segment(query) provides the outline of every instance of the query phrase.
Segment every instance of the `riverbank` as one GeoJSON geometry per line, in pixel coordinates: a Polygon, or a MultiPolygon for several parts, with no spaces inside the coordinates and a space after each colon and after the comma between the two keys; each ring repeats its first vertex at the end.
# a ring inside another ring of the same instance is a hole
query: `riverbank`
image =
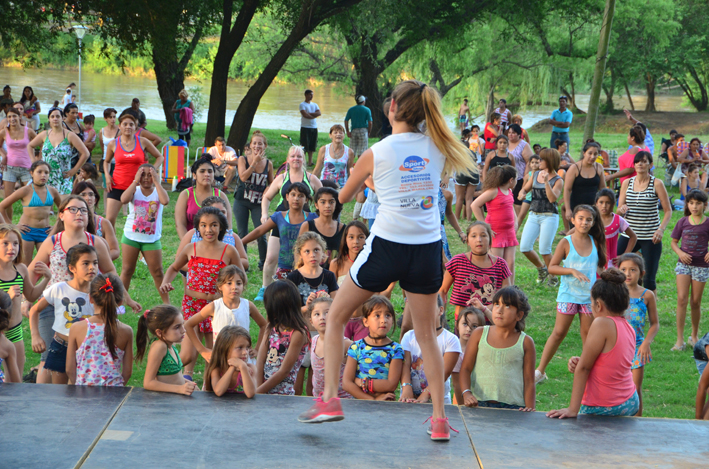
{"type": "MultiPolygon", "coordinates": [[[[633,116],[645,124],[654,136],[661,135],[668,135],[670,130],[674,129],[688,136],[709,135],[709,112],[696,113],[692,112],[655,112],[633,111],[633,116]]],[[[626,133],[631,125],[624,113],[620,112],[611,115],[603,114],[598,116],[596,124],[596,132],[603,133],[626,133]]],[[[536,133],[551,133],[552,127],[548,118],[535,123],[529,130],[536,133]]],[[[587,114],[574,115],[571,131],[576,131],[583,134],[587,114]]]]}

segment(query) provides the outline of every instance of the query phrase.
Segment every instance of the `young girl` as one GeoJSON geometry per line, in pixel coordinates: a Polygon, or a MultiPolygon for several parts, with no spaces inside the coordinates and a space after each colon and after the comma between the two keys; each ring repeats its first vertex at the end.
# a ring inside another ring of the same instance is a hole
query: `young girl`
{"type": "MultiPolygon", "coordinates": [[[[324,388],[324,342],[326,330],[326,323],[328,311],[333,300],[328,297],[318,297],[310,305],[308,309],[309,321],[318,334],[314,335],[311,340],[310,356],[312,369],[313,395],[317,397],[321,396],[324,388]]],[[[352,398],[351,395],[342,389],[342,378],[347,360],[347,351],[352,344],[351,340],[347,339],[344,341],[343,356],[340,378],[340,386],[338,393],[338,398],[352,398]]]]}
{"type": "Polygon", "coordinates": [[[454,404],[461,404],[464,402],[462,394],[462,390],[459,379],[460,371],[465,354],[466,348],[472,333],[476,328],[486,325],[486,318],[482,311],[473,307],[469,307],[462,310],[458,317],[454,331],[455,335],[459,338],[461,351],[460,355],[451,375],[451,379],[454,389],[454,404]]]}
{"type": "Polygon", "coordinates": [[[631,365],[635,352],[635,333],[624,317],[629,304],[629,295],[624,274],[613,267],[603,272],[591,289],[592,307],[595,318],[589,332],[580,357],[569,358],[568,368],[574,375],[574,381],[570,404],[567,408],[547,412],[547,418],[573,418],[580,414],[588,414],[612,416],[631,416],[636,414],[639,408],[639,400],[631,371],[631,365]]]}
{"type": "Polygon", "coordinates": [[[492,246],[491,250],[494,255],[504,258],[511,273],[510,283],[514,284],[514,267],[516,247],[519,243],[516,236],[517,226],[517,217],[514,209],[512,188],[516,185],[516,170],[514,166],[504,165],[506,166],[491,168],[484,182],[482,195],[474,200],[472,206],[473,213],[479,221],[485,220],[489,224],[492,231],[492,246]],[[482,210],[483,203],[487,208],[488,214],[486,218],[482,210]]]}
{"type": "Polygon", "coordinates": [[[66,255],[68,270],[72,276],[71,280],[55,283],[45,290],[41,299],[30,309],[30,325],[32,333],[32,348],[34,352],[41,353],[47,348],[48,352],[44,368],[52,372],[52,384],[67,384],[68,378],[66,369],[68,348],[69,333],[72,325],[92,316],[94,312],[94,305],[89,299],[90,283],[98,273],[98,259],[96,249],[92,246],[83,243],[70,248],[66,255]],[[38,331],[39,323],[39,312],[51,305],[54,309],[55,320],[53,325],[54,337],[48,348],[38,331]]]}
{"type": "Polygon", "coordinates": [[[213,392],[218,396],[230,393],[244,394],[248,398],[252,398],[256,394],[255,369],[253,365],[248,364],[249,354],[251,347],[251,338],[248,330],[243,327],[235,325],[226,325],[216,338],[213,355],[205,371],[204,391],[213,392]]]}
{"type": "Polygon", "coordinates": [[[79,183],[84,182],[89,182],[96,185],[99,178],[98,172],[95,165],[91,162],[86,162],[81,168],[74,181],[73,185],[74,189],[79,183]]]}
{"type": "Polygon", "coordinates": [[[303,212],[303,206],[311,200],[310,191],[304,183],[294,182],[285,190],[285,197],[288,207],[287,211],[277,211],[266,221],[241,240],[246,245],[274,228],[278,228],[280,239],[280,247],[278,261],[278,267],[274,278],[285,279],[292,270],[294,258],[293,245],[297,238],[302,224],[317,217],[315,213],[303,212]]]}
{"type": "MultiPolygon", "coordinates": [[[[29,262],[32,258],[36,246],[38,251],[40,246],[47,237],[52,228],[50,224],[50,216],[53,206],[59,207],[61,200],[59,192],[54,188],[47,185],[50,172],[50,165],[46,162],[42,160],[33,163],[30,168],[31,182],[15,191],[0,203],[0,215],[18,200],[22,201],[22,213],[18,223],[24,243],[23,247],[22,258],[29,262]]],[[[13,223],[11,219],[5,222],[13,223]]]]}
{"type": "Polygon", "coordinates": [[[287,275],[287,279],[293,282],[297,287],[302,299],[302,311],[306,312],[313,300],[322,296],[327,296],[334,298],[339,287],[334,273],[321,267],[320,263],[326,250],[326,244],[320,235],[314,232],[306,232],[298,237],[294,245],[295,263],[296,270],[287,275]]]}
{"type": "Polygon", "coordinates": [[[315,232],[323,238],[326,246],[325,255],[321,264],[325,269],[329,268],[330,263],[333,258],[338,256],[338,251],[341,244],[341,239],[345,228],[344,224],[338,221],[343,206],[338,199],[338,191],[329,187],[321,187],[316,193],[314,198],[316,210],[318,217],[314,219],[302,224],[299,231],[299,237],[307,232],[315,232]]]}
{"type": "Polygon", "coordinates": [[[597,271],[606,267],[606,255],[605,230],[599,215],[593,207],[586,205],[578,205],[573,212],[572,221],[575,227],[574,233],[567,236],[559,242],[549,267],[549,274],[561,276],[561,283],[557,297],[557,312],[554,330],[546,342],[539,366],[535,372],[535,382],[539,383],[547,378],[545,369],[567,334],[575,315],[579,313],[581,340],[585,344],[587,334],[593,320],[590,291],[597,277],[597,271]],[[563,260],[564,266],[560,265],[563,260]]]}
{"type": "Polygon", "coordinates": [[[510,286],[498,291],[494,299],[493,325],[475,329],[468,341],[459,376],[464,405],[468,407],[486,407],[516,409],[534,412],[536,400],[536,387],[534,381],[534,365],[536,361],[536,354],[533,339],[523,332],[525,327],[525,320],[531,309],[527,297],[518,287],[510,286]]]}
{"type": "Polygon", "coordinates": [[[0,290],[8,293],[12,302],[9,328],[5,332],[5,336],[14,347],[18,368],[22,372],[25,362],[25,356],[24,337],[22,325],[22,299],[23,295],[32,303],[41,295],[51,276],[49,269],[44,263],[38,263],[38,269],[34,270],[44,273],[42,281],[36,285],[32,282],[27,268],[22,262],[23,244],[20,232],[14,225],[0,224],[0,290]]]}
{"type": "Polygon", "coordinates": [[[77,322],[70,328],[67,353],[67,373],[70,383],[77,385],[102,386],[124,386],[128,381],[132,373],[133,351],[133,330],[129,325],[123,324],[117,319],[117,308],[123,301],[124,288],[119,278],[113,274],[104,275],[99,274],[91,281],[89,299],[94,308],[94,315],[84,321],[77,322]]]}
{"type": "Polygon", "coordinates": [[[15,347],[5,335],[9,329],[10,325],[11,317],[12,300],[6,292],[0,290],[0,365],[4,365],[7,375],[3,374],[2,366],[0,366],[0,383],[7,382],[21,383],[22,377],[17,361],[17,353],[15,347]]]}
{"type": "Polygon", "coordinates": [[[618,241],[620,233],[627,235],[629,239],[624,254],[632,252],[637,240],[637,236],[623,217],[613,212],[616,202],[615,194],[612,189],[604,188],[597,193],[595,201],[595,205],[605,229],[607,264],[607,268],[614,267],[614,262],[618,255],[618,241]]]}
{"type": "Polygon", "coordinates": [[[363,321],[369,332],[368,337],[354,342],[348,350],[348,356],[342,380],[342,388],[356,399],[377,400],[395,400],[394,392],[398,386],[401,377],[404,355],[404,351],[401,345],[391,340],[387,336],[395,322],[395,314],[393,306],[389,300],[382,296],[377,295],[370,298],[363,306],[363,321]]]}
{"type": "Polygon", "coordinates": [[[532,178],[534,173],[539,170],[539,166],[541,160],[538,154],[534,153],[530,158],[528,163],[528,167],[530,170],[524,177],[523,182],[523,186],[518,195],[518,200],[523,201],[518,216],[518,229],[522,226],[529,210],[532,199],[532,192],[527,192],[523,189],[527,184],[528,180],[532,178]]]}
{"type": "Polygon", "coordinates": [[[692,190],[697,189],[702,190],[703,186],[700,177],[699,166],[693,163],[688,166],[686,175],[680,179],[680,200],[674,200],[674,208],[678,210],[683,210],[685,206],[687,194],[692,190]]]}
{"type": "Polygon", "coordinates": [[[310,333],[301,311],[301,305],[302,301],[298,290],[292,282],[285,280],[278,280],[267,287],[264,297],[264,305],[267,313],[268,323],[268,336],[262,343],[259,349],[257,361],[257,392],[261,394],[273,394],[292,395],[296,394],[294,387],[298,372],[308,350],[310,341],[310,333]]]}
{"type": "Polygon", "coordinates": [[[488,323],[492,321],[491,308],[492,300],[498,289],[511,284],[511,273],[505,260],[501,257],[494,256],[489,253],[492,236],[492,232],[489,225],[482,221],[476,221],[469,226],[467,232],[467,243],[470,248],[470,252],[456,255],[447,263],[441,290],[445,299],[452,284],[453,290],[450,301],[455,307],[456,322],[462,309],[472,305],[485,312],[488,323]]]}
{"type": "MultiPolygon", "coordinates": [[[[222,296],[208,304],[197,314],[189,318],[185,325],[187,336],[196,350],[209,363],[211,359],[212,351],[205,347],[197,336],[196,327],[210,317],[215,341],[222,329],[228,326],[239,326],[249,331],[251,318],[259,326],[259,333],[257,341],[257,350],[261,343],[268,323],[252,302],[241,297],[247,282],[247,277],[244,271],[235,265],[229,265],[219,272],[216,282],[216,287],[222,296]]],[[[186,365],[189,362],[182,362],[186,365]]]]}
{"type": "MultiPolygon", "coordinates": [[[[216,280],[221,269],[232,264],[241,267],[239,255],[235,248],[222,242],[227,228],[227,220],[221,212],[213,207],[206,207],[199,210],[195,216],[194,223],[202,236],[203,240],[188,245],[178,254],[175,261],[168,269],[159,290],[163,295],[174,289],[171,283],[174,279],[179,268],[185,264],[188,264],[188,275],[182,303],[182,311],[185,320],[198,313],[210,302],[217,298],[216,280]]],[[[181,348],[180,352],[182,361],[188,363],[185,370],[186,377],[191,378],[196,352],[190,341],[186,341],[181,348]]],[[[207,346],[212,347],[212,329],[211,318],[200,323],[200,332],[204,335],[207,346]]]]}
{"type": "Polygon", "coordinates": [[[346,225],[343,231],[341,242],[338,251],[338,256],[332,260],[328,269],[336,275],[338,285],[342,285],[350,269],[356,258],[365,246],[365,242],[369,235],[369,230],[365,224],[359,221],[352,221],[346,225]]]}
{"type": "Polygon", "coordinates": [[[644,275],[644,261],[640,255],[633,253],[621,255],[618,261],[618,268],[626,277],[625,283],[628,288],[630,297],[630,305],[626,314],[626,318],[635,332],[636,340],[635,344],[636,348],[631,368],[634,382],[638,393],[639,405],[638,416],[642,416],[642,395],[641,391],[644,373],[644,365],[652,360],[650,345],[659,331],[659,322],[655,295],[650,291],[637,284],[644,275]],[[647,319],[650,323],[650,327],[646,336],[643,330],[647,319]]]}
{"type": "MultiPolygon", "coordinates": [[[[404,359],[401,377],[401,391],[399,401],[404,402],[429,403],[431,392],[427,389],[428,383],[425,372],[425,364],[421,355],[421,349],[415,336],[415,331],[411,330],[404,334],[401,345],[404,351],[404,359]]],[[[437,341],[443,357],[444,365],[445,391],[444,402],[451,405],[450,390],[450,377],[461,353],[460,341],[455,335],[444,328],[445,312],[445,305],[443,299],[439,294],[438,301],[439,325],[436,330],[437,336],[437,341]]]]}
{"type": "Polygon", "coordinates": [[[685,216],[677,222],[673,230],[671,246],[679,258],[675,269],[678,294],[677,301],[677,341],[672,350],[684,350],[686,346],[684,339],[684,332],[687,304],[690,303],[692,329],[690,337],[687,341],[692,348],[697,341],[701,314],[701,302],[704,288],[709,276],[709,254],[707,248],[709,244],[709,221],[704,213],[707,209],[707,193],[697,190],[692,190],[687,194],[684,212],[685,216]]]}
{"type": "Polygon", "coordinates": [[[191,395],[197,386],[194,382],[183,377],[182,370],[183,366],[178,349],[174,345],[183,341],[185,332],[182,314],[175,307],[168,305],[160,305],[146,311],[139,317],[136,338],[136,349],[135,362],[141,362],[145,354],[149,338],[148,331],[154,337],[150,342],[143,384],[146,390],[191,395]]]}
{"type": "MultiPolygon", "coordinates": [[[[143,164],[138,169],[133,181],[121,196],[121,203],[129,205],[129,214],[126,220],[121,241],[122,255],[122,264],[121,279],[126,289],[129,289],[139,255],[142,253],[154,282],[155,286],[159,289],[163,280],[162,255],[162,243],[161,245],[163,207],[169,204],[170,200],[169,196],[159,181],[159,177],[154,167],[150,164],[143,164]]],[[[167,293],[159,292],[163,303],[169,303],[169,297],[167,293]]]]}

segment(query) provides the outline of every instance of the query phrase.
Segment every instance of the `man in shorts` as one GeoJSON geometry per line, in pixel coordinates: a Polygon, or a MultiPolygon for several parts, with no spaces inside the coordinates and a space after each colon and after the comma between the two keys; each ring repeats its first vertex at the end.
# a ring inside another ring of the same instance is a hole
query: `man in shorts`
{"type": "Polygon", "coordinates": [[[317,151],[317,143],[318,135],[316,118],[321,116],[321,112],[319,106],[312,101],[314,94],[312,90],[307,89],[304,93],[305,97],[305,101],[300,104],[299,108],[301,116],[300,143],[307,155],[307,165],[311,166],[314,164],[312,158],[313,152],[317,151]]]}
{"type": "Polygon", "coordinates": [[[226,140],[222,137],[216,137],[213,147],[209,148],[208,153],[213,158],[212,163],[216,166],[215,177],[218,181],[223,179],[222,191],[229,194],[229,184],[236,174],[237,162],[238,158],[234,149],[226,145],[226,140]]]}
{"type": "Polygon", "coordinates": [[[372,129],[373,121],[370,109],[365,106],[366,96],[358,96],[356,105],[349,108],[346,114],[344,123],[347,136],[350,138],[350,145],[355,155],[357,159],[362,153],[368,149],[368,137],[372,129]],[[349,125],[351,120],[351,130],[349,125]]]}
{"type": "Polygon", "coordinates": [[[465,98],[459,109],[458,115],[461,134],[466,128],[467,123],[470,118],[470,110],[468,106],[468,100],[469,99],[465,98]]]}

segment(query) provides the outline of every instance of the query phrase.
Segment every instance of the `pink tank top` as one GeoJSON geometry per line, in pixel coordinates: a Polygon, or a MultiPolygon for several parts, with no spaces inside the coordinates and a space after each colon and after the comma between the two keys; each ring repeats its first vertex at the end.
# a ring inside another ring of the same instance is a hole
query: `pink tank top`
{"type": "Polygon", "coordinates": [[[617,338],[615,346],[609,351],[598,356],[589,375],[582,401],[582,405],[598,407],[612,407],[622,404],[632,397],[636,390],[632,377],[631,366],[635,353],[636,334],[624,317],[608,316],[614,321],[617,332],[617,338]]]}
{"type": "Polygon", "coordinates": [[[488,214],[485,221],[490,225],[493,231],[496,231],[514,228],[514,209],[513,205],[514,201],[513,192],[510,188],[506,196],[498,187],[497,196],[492,200],[486,204],[488,214]]]}
{"type": "MultiPolygon", "coordinates": [[[[186,213],[187,227],[188,231],[194,228],[194,218],[197,213],[201,207],[196,200],[196,196],[194,187],[190,187],[188,190],[188,197],[186,213]]],[[[214,196],[219,196],[219,190],[216,188],[214,188],[214,196]]]]}
{"type": "Polygon", "coordinates": [[[28,126],[24,125],[24,136],[22,140],[13,140],[10,135],[10,130],[8,126],[6,134],[7,154],[7,166],[30,168],[31,164],[31,160],[29,156],[27,147],[29,143],[28,130],[28,126]]]}
{"type": "Polygon", "coordinates": [[[619,234],[628,228],[628,223],[621,217],[617,214],[614,214],[613,221],[607,226],[605,226],[605,230],[607,254],[607,268],[613,267],[613,260],[617,258],[618,254],[617,251],[619,234]]]}

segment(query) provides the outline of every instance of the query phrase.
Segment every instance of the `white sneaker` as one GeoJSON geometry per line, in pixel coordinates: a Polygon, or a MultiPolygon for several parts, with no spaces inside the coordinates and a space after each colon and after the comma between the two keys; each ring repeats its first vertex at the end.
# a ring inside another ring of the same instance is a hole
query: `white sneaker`
{"type": "Polygon", "coordinates": [[[542,373],[541,371],[537,370],[535,370],[535,384],[538,384],[544,381],[548,378],[546,373],[542,373]]]}

